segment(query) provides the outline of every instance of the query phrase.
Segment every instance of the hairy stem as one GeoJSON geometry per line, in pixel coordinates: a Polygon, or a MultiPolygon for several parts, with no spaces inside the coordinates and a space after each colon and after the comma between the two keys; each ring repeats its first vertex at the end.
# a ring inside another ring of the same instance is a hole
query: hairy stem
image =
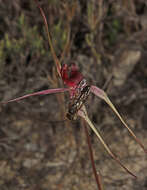
{"type": "Polygon", "coordinates": [[[98,190],[103,190],[103,187],[102,186],[100,174],[97,173],[95,165],[93,153],[92,148],[91,139],[90,141],[90,136],[89,136],[86,124],[85,120],[83,123],[84,123],[85,134],[86,134],[88,146],[90,157],[92,165],[93,171],[95,178],[97,184],[98,190]]]}

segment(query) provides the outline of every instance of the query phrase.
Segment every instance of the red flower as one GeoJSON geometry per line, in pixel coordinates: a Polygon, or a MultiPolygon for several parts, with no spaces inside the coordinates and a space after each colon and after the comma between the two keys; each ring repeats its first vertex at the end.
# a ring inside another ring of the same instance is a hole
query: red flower
{"type": "Polygon", "coordinates": [[[73,63],[69,66],[66,64],[64,64],[60,71],[62,79],[64,83],[65,84],[70,88],[76,88],[77,86],[81,81],[84,77],[83,76],[78,70],[78,67],[73,63]]]}

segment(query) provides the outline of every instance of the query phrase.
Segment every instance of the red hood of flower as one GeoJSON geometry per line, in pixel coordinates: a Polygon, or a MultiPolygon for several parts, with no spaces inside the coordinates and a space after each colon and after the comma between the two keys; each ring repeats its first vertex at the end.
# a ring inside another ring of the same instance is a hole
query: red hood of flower
{"type": "Polygon", "coordinates": [[[61,75],[62,79],[67,86],[70,87],[76,87],[83,78],[83,75],[79,72],[78,68],[75,64],[71,64],[69,67],[67,64],[64,64],[61,69],[61,75]]]}

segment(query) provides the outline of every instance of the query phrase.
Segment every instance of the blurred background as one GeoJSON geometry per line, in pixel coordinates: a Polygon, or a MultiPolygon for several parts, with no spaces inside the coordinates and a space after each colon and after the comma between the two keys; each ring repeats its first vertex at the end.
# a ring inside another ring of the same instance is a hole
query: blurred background
{"type": "MultiPolygon", "coordinates": [[[[138,137],[147,148],[147,39],[147,0],[125,0],[121,1],[113,0],[91,0],[87,1],[83,0],[41,0],[40,4],[44,11],[49,25],[49,29],[56,54],[61,59],[62,63],[70,64],[75,62],[89,83],[104,89],[125,120],[138,137]]],[[[80,119],[74,122],[67,121],[65,117],[69,98],[67,94],[58,94],[33,97],[20,101],[0,106],[0,189],[3,190],[70,190],[97,190],[96,183],[94,178],[84,131],[80,119]]],[[[47,36],[42,18],[38,9],[34,1],[18,0],[0,0],[0,100],[5,101],[29,93],[50,88],[64,87],[63,83],[57,75],[53,59],[48,45],[47,36]]],[[[115,161],[111,159],[91,130],[89,132],[92,142],[95,162],[97,170],[101,173],[104,186],[106,190],[147,190],[147,159],[144,152],[131,136],[111,110],[102,100],[90,95],[86,104],[89,116],[113,152],[120,157],[124,165],[137,175],[138,179],[136,180],[122,169],[115,161]]]]}

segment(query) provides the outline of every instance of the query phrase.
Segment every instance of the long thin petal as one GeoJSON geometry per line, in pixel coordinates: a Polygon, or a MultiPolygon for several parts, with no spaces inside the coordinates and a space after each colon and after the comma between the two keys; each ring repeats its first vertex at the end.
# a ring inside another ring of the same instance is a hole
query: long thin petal
{"type": "Polygon", "coordinates": [[[45,25],[46,33],[47,31],[48,40],[51,51],[52,54],[56,65],[57,71],[59,75],[60,76],[61,76],[60,73],[61,68],[61,64],[59,60],[56,55],[55,51],[53,47],[52,42],[49,31],[48,27],[48,23],[47,22],[46,17],[43,10],[40,5],[38,0],[34,0],[36,3],[38,7],[43,18],[43,21],[45,25]]]}
{"type": "Polygon", "coordinates": [[[110,100],[105,92],[99,88],[95,86],[91,86],[91,89],[90,89],[92,93],[93,93],[97,96],[105,101],[111,108],[118,117],[123,124],[128,130],[135,140],[141,147],[144,151],[146,154],[147,152],[147,151],[144,146],[141,142],[136,136],[133,132],[128,126],[122,118],[118,112],[115,107],[110,100]]]}
{"type": "Polygon", "coordinates": [[[96,135],[104,147],[105,149],[114,160],[118,162],[121,166],[122,167],[131,175],[136,178],[137,178],[134,174],[125,167],[118,158],[118,157],[115,156],[104,141],[100,134],[94,126],[88,116],[87,113],[85,106],[84,105],[81,109],[81,110],[78,111],[78,115],[82,117],[89,125],[96,135]]]}
{"type": "Polygon", "coordinates": [[[31,96],[42,95],[50,94],[64,92],[69,91],[69,89],[67,88],[58,88],[56,89],[51,89],[40,91],[25,95],[21,97],[20,97],[10,100],[3,102],[0,103],[2,104],[6,104],[12,102],[18,101],[29,97],[31,96]]]}

